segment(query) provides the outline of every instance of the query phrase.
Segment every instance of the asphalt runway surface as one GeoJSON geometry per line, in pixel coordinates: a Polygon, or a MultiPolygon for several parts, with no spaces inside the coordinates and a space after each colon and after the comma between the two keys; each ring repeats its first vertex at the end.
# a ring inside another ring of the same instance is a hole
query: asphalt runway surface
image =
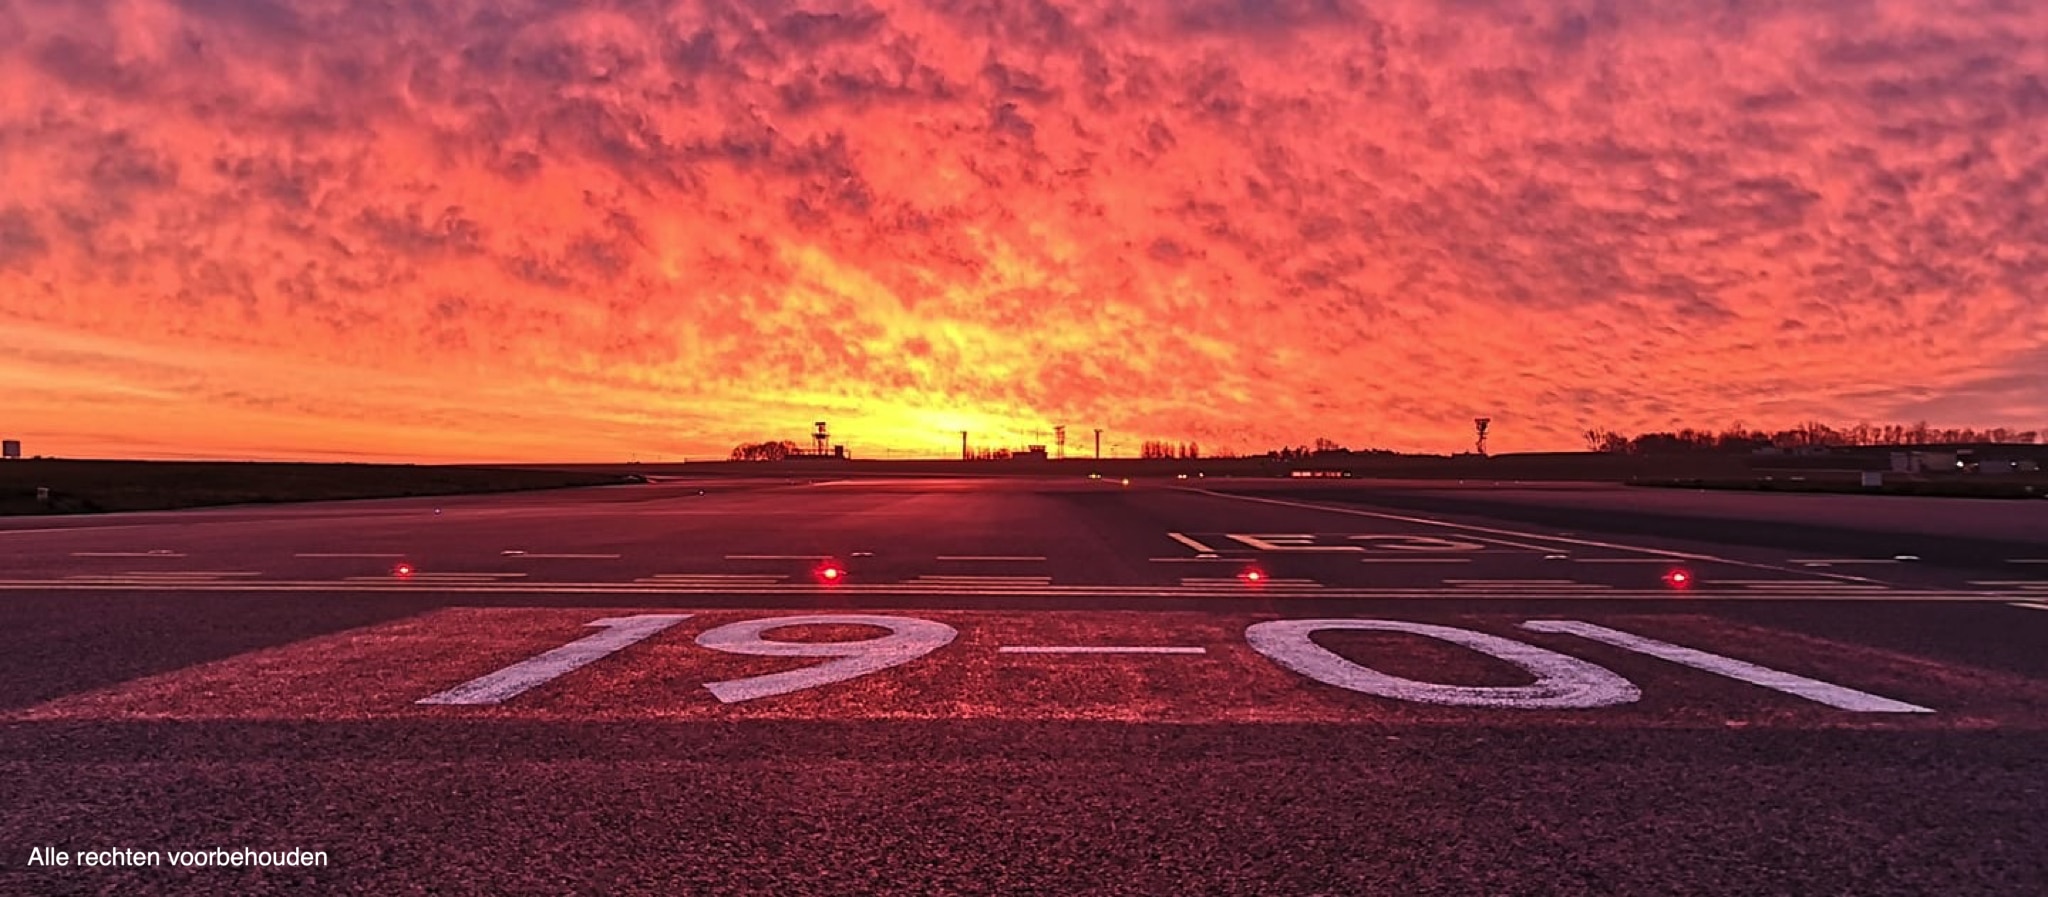
{"type": "Polygon", "coordinates": [[[2048,502],[1719,494],[1564,485],[1005,479],[692,479],[574,491],[0,521],[0,894],[2039,894],[2048,879],[2048,502]],[[324,865],[291,865],[287,851],[322,852],[324,865]]]}

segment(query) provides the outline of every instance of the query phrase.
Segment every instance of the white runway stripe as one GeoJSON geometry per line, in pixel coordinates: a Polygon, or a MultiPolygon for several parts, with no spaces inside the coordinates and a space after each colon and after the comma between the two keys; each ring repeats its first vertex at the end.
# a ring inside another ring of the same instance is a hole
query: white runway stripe
{"type": "Polygon", "coordinates": [[[1043,562],[1048,559],[1043,556],[938,556],[935,560],[943,562],[1043,562]]]}
{"type": "Polygon", "coordinates": [[[1000,646],[997,653],[1009,654],[1149,654],[1201,655],[1207,653],[1204,647],[1158,646],[1000,646]]]}
{"type": "Polygon", "coordinates": [[[187,556],[182,553],[161,550],[139,552],[129,551],[117,552],[113,551],[95,552],[72,552],[70,556],[80,558],[183,558],[187,556]]]}

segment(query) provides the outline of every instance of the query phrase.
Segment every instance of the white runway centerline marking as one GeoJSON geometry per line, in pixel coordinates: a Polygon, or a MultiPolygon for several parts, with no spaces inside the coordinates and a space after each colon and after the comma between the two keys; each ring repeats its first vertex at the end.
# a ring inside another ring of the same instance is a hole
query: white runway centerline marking
{"type": "Polygon", "coordinates": [[[943,562],[1043,562],[1048,559],[1043,556],[937,556],[935,560],[943,562]]]}
{"type": "Polygon", "coordinates": [[[403,559],[405,555],[398,553],[295,553],[294,558],[311,559],[403,559]]]}
{"type": "Polygon", "coordinates": [[[1472,563],[1472,558],[1361,558],[1360,563],[1472,563]]]}
{"type": "Polygon", "coordinates": [[[1663,558],[1563,558],[1579,563],[1622,564],[1670,564],[1670,560],[1663,558]]]}
{"type": "Polygon", "coordinates": [[[2029,602],[2009,602],[2010,606],[2020,608],[2044,611],[2048,611],[2048,604],[2029,602]]]}
{"type": "Polygon", "coordinates": [[[1002,646],[997,649],[999,654],[1149,654],[1172,655],[1200,655],[1206,653],[1206,648],[1197,646],[1002,646]]]}
{"type": "Polygon", "coordinates": [[[123,552],[72,552],[70,556],[81,558],[185,558],[186,554],[164,550],[153,550],[140,552],[129,551],[123,552]]]}
{"type": "Polygon", "coordinates": [[[726,555],[723,559],[731,561],[819,561],[828,560],[830,556],[822,555],[763,555],[726,555]]]}
{"type": "Polygon", "coordinates": [[[521,553],[510,556],[525,559],[587,559],[610,560],[620,559],[622,555],[615,553],[521,553]]]}
{"type": "Polygon", "coordinates": [[[1890,565],[1903,563],[1900,559],[1892,558],[1850,558],[1846,559],[1792,559],[1787,562],[1811,566],[1856,565],[1890,565]]]}

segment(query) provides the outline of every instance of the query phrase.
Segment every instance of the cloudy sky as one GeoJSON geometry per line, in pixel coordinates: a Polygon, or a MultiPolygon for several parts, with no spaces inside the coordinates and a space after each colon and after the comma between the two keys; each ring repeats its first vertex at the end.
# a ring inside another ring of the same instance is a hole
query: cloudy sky
{"type": "Polygon", "coordinates": [[[52,455],[600,460],[721,455],[738,442],[803,435],[822,418],[861,456],[956,451],[961,428],[987,443],[1043,442],[1054,423],[1128,449],[1151,437],[1250,451],[1327,436],[1352,445],[1449,452],[1469,445],[1472,416],[1491,416],[1496,451],[1576,448],[1581,429],[1926,419],[1939,425],[2048,427],[2048,4],[2018,0],[613,0],[0,0],[0,430],[52,455]]]}

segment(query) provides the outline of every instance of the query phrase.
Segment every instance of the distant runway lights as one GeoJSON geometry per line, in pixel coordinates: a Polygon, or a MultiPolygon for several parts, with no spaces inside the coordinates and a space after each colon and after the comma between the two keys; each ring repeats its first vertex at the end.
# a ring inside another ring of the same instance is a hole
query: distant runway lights
{"type": "Polygon", "coordinates": [[[393,569],[393,575],[399,578],[408,578],[412,576],[417,572],[417,568],[412,563],[399,563],[393,569]]]}
{"type": "Polygon", "coordinates": [[[1681,568],[1668,571],[1663,575],[1663,581],[1670,587],[1676,589],[1685,589],[1690,587],[1694,584],[1695,578],[1689,571],[1681,568]]]}
{"type": "Polygon", "coordinates": [[[1122,478],[1120,482],[1121,486],[1129,486],[1131,482],[1129,478],[1122,478]]]}
{"type": "Polygon", "coordinates": [[[848,574],[844,566],[835,561],[827,561],[819,566],[815,572],[817,579],[823,583],[830,584],[842,582],[848,574]]]}

